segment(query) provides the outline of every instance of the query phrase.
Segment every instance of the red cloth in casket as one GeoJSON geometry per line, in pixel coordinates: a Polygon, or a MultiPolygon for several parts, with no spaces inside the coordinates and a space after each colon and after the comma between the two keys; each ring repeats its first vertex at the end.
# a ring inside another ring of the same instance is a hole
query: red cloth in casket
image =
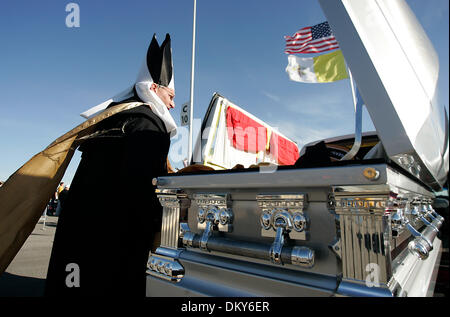
{"type": "Polygon", "coordinates": [[[236,149],[254,153],[261,151],[265,151],[267,142],[267,128],[240,111],[231,107],[228,107],[226,112],[227,126],[227,131],[229,139],[232,144],[236,149]]]}

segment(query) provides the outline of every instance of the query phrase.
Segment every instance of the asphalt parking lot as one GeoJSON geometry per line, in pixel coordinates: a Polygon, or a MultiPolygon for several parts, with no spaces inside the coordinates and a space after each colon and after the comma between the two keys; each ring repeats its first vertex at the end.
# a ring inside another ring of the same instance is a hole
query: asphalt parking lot
{"type": "Polygon", "coordinates": [[[34,230],[21,249],[4,273],[0,277],[0,297],[28,297],[43,296],[44,292],[45,282],[55,232],[58,219],[57,217],[47,216],[45,226],[45,228],[42,221],[37,224],[34,230]]]}

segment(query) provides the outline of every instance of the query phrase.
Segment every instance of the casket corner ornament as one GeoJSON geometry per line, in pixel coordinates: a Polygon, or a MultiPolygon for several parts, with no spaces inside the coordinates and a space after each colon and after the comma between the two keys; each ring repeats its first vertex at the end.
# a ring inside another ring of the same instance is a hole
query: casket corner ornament
{"type": "MultiPolygon", "coordinates": [[[[179,246],[180,227],[179,225],[180,221],[186,213],[190,205],[190,201],[184,191],[180,189],[163,189],[157,188],[156,193],[163,209],[161,236],[160,246],[157,249],[155,254],[150,253],[147,265],[147,274],[154,277],[176,283],[180,282],[184,276],[185,272],[184,268],[178,259],[180,253],[179,246]]],[[[159,179],[154,179],[153,184],[158,184],[159,179]]]]}
{"type": "Polygon", "coordinates": [[[432,196],[406,191],[393,192],[388,190],[383,186],[377,191],[371,186],[366,189],[362,186],[333,186],[335,208],[337,217],[336,240],[331,243],[329,247],[342,262],[342,282],[337,292],[347,295],[355,295],[347,288],[355,283],[372,290],[374,286],[385,291],[382,296],[407,296],[411,283],[406,276],[412,276],[415,267],[425,266],[428,258],[432,256],[436,257],[439,250],[431,253],[436,246],[440,247],[440,239],[435,239],[444,220],[432,207],[432,196]]]}

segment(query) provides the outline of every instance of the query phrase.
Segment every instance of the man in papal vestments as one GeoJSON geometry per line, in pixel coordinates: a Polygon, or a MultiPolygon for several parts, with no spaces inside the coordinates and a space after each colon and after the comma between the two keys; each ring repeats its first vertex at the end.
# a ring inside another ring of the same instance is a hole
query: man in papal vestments
{"type": "Polygon", "coordinates": [[[170,142],[170,137],[176,133],[176,124],[168,111],[175,106],[173,99],[175,94],[170,37],[168,33],[160,47],[154,35],[148,49],[146,57],[135,84],[123,94],[123,99],[110,103],[104,111],[126,104],[132,106],[102,120],[93,131],[84,137],[79,149],[82,153],[82,158],[72,182],[58,221],[47,277],[45,294],[49,296],[95,296],[106,295],[145,296],[146,278],[146,265],[155,234],[161,227],[162,209],[156,197],[152,179],[167,173],[167,158],[170,142]]]}

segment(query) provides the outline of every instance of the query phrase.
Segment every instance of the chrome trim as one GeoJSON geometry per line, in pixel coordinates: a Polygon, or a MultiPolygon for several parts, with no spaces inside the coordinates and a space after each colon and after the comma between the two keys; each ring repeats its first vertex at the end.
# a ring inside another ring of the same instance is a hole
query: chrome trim
{"type": "Polygon", "coordinates": [[[303,214],[299,213],[295,213],[293,216],[293,227],[295,231],[300,232],[301,232],[306,229],[307,223],[307,219],[303,214]]]}
{"type": "MultiPolygon", "coordinates": [[[[275,178],[273,173],[259,173],[255,171],[245,171],[239,172],[239,177],[234,173],[214,173],[206,175],[182,175],[172,174],[158,178],[158,186],[165,188],[173,188],[194,189],[198,192],[210,188],[217,190],[226,191],[231,188],[236,189],[258,188],[267,190],[304,187],[306,185],[313,187],[330,186],[330,184],[350,185],[355,184],[376,184],[385,185],[392,173],[389,172],[390,168],[385,164],[375,164],[370,166],[380,170],[380,176],[376,181],[370,180],[363,176],[363,170],[367,167],[366,165],[356,166],[339,166],[305,169],[289,169],[285,170],[277,169],[275,178]]],[[[396,182],[403,181],[403,177],[399,178],[396,174],[392,181],[396,182]]]]}
{"type": "Polygon", "coordinates": [[[403,209],[400,209],[399,207],[398,211],[393,214],[391,218],[392,228],[393,232],[395,231],[396,234],[394,235],[398,236],[403,229],[404,227],[405,219],[403,213],[403,209]]]}
{"type": "Polygon", "coordinates": [[[291,253],[291,261],[293,265],[301,266],[303,267],[310,268],[314,266],[315,257],[315,253],[312,249],[305,247],[294,247],[291,253]]]}
{"type": "Polygon", "coordinates": [[[283,246],[285,242],[284,236],[288,233],[293,229],[292,218],[291,214],[289,212],[282,210],[284,211],[279,211],[274,213],[273,220],[273,228],[276,229],[276,236],[270,250],[270,255],[272,263],[278,264],[282,264],[281,258],[281,254],[283,246]]]}
{"type": "Polygon", "coordinates": [[[200,249],[205,250],[203,251],[208,251],[207,245],[208,241],[208,240],[212,234],[214,222],[212,220],[208,220],[206,224],[206,226],[201,238],[200,243],[200,249]]]}
{"type": "Polygon", "coordinates": [[[421,179],[420,175],[421,173],[422,167],[421,169],[420,161],[412,155],[406,154],[399,154],[393,156],[392,159],[410,173],[416,177],[420,179],[421,179]]]}
{"type": "Polygon", "coordinates": [[[426,226],[430,226],[434,228],[437,232],[438,230],[438,228],[437,228],[425,218],[426,217],[422,215],[422,216],[419,217],[419,218],[426,226]]]}
{"type": "Polygon", "coordinates": [[[412,253],[419,257],[421,260],[425,260],[429,257],[429,253],[432,249],[432,245],[430,248],[429,242],[423,239],[419,238],[409,242],[408,246],[408,250],[412,253]]]}
{"type": "Polygon", "coordinates": [[[184,223],[180,223],[180,225],[179,238],[183,238],[185,234],[185,233],[190,232],[190,229],[188,224],[183,222],[184,223]]]}
{"type": "Polygon", "coordinates": [[[270,249],[270,259],[272,263],[277,264],[283,264],[281,257],[281,254],[283,246],[285,241],[284,236],[285,232],[285,228],[281,227],[278,227],[276,232],[276,236],[274,241],[270,249]]]}
{"type": "Polygon", "coordinates": [[[388,210],[391,212],[391,219],[392,233],[394,237],[397,237],[401,235],[401,234],[405,229],[406,224],[408,221],[408,217],[407,219],[406,215],[409,209],[407,199],[404,199],[398,198],[392,202],[392,208],[388,210]]]}
{"type": "Polygon", "coordinates": [[[197,215],[197,220],[199,224],[203,224],[205,222],[206,218],[206,214],[205,210],[204,210],[200,208],[197,215]]]}
{"type": "Polygon", "coordinates": [[[341,239],[335,239],[329,246],[329,247],[336,255],[341,261],[342,259],[342,252],[341,239]]]}
{"type": "Polygon", "coordinates": [[[196,234],[192,232],[190,232],[185,234],[182,241],[183,245],[189,247],[193,247],[193,243],[194,239],[196,236],[196,234]]]}
{"type": "Polygon", "coordinates": [[[429,215],[438,221],[441,226],[445,219],[440,215],[436,212],[432,206],[432,201],[430,200],[426,202],[426,210],[428,215],[429,215]]]}
{"type": "Polygon", "coordinates": [[[164,256],[175,259],[178,258],[183,249],[178,249],[176,250],[168,248],[160,247],[156,249],[155,255],[159,255],[164,256]]]}
{"type": "Polygon", "coordinates": [[[184,276],[185,272],[184,267],[176,260],[172,258],[160,255],[150,255],[147,265],[148,270],[145,272],[148,274],[155,277],[174,282],[180,282],[184,276]]]}
{"type": "Polygon", "coordinates": [[[229,210],[220,210],[219,215],[219,221],[220,225],[224,226],[228,224],[231,224],[233,219],[233,215],[231,211],[229,210]]]}
{"type": "Polygon", "coordinates": [[[262,227],[264,230],[268,230],[272,228],[272,217],[270,212],[263,212],[260,218],[260,223],[262,227]]]}

